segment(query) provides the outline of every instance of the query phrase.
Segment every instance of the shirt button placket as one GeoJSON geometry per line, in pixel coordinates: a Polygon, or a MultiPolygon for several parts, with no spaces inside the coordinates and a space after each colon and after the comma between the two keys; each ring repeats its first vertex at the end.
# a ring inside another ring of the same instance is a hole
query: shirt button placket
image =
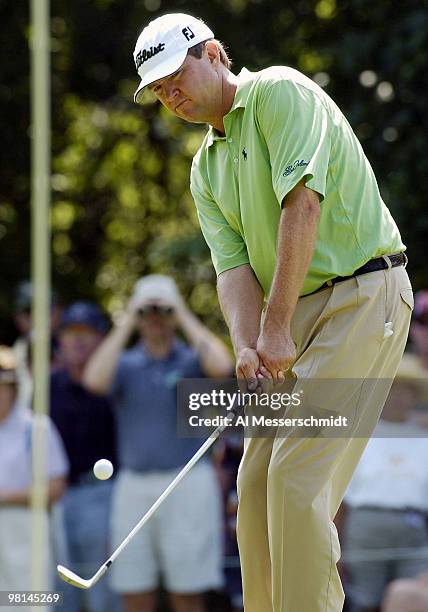
{"type": "MultiPolygon", "coordinates": [[[[235,173],[237,174],[237,165],[239,161],[239,157],[237,156],[235,151],[234,151],[232,146],[230,146],[230,155],[233,160],[234,168],[235,173]]],[[[232,137],[228,137],[227,140],[228,144],[231,145],[232,145],[233,141],[233,138],[232,137]]]]}

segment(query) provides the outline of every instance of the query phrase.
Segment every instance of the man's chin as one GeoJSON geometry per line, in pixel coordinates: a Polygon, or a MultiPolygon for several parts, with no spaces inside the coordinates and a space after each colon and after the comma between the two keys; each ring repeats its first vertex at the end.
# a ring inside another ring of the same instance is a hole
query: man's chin
{"type": "Polygon", "coordinates": [[[181,104],[179,105],[175,112],[177,116],[187,121],[195,123],[204,123],[204,121],[198,117],[197,109],[194,106],[190,100],[186,100],[181,104]]]}
{"type": "Polygon", "coordinates": [[[208,122],[202,118],[195,113],[194,111],[190,110],[185,112],[177,113],[177,116],[187,122],[198,124],[205,124],[208,122]]]}

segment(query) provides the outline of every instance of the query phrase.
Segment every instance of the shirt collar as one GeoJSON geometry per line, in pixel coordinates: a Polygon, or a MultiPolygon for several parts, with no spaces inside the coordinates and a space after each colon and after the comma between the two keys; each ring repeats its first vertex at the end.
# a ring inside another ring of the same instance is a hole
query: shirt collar
{"type": "MultiPolygon", "coordinates": [[[[238,83],[231,109],[229,111],[226,116],[228,116],[238,108],[245,108],[251,87],[254,77],[254,75],[244,67],[238,75],[238,83]]],[[[211,146],[216,141],[226,138],[211,126],[210,127],[207,134],[207,147],[211,146]]]]}
{"type": "Polygon", "coordinates": [[[143,341],[139,342],[135,347],[139,354],[141,361],[141,365],[145,366],[150,364],[157,363],[166,363],[176,358],[181,348],[182,344],[177,338],[175,338],[172,345],[170,352],[163,359],[159,359],[152,356],[148,351],[145,346],[143,341]]]}
{"type": "Polygon", "coordinates": [[[247,102],[252,83],[255,75],[244,67],[241,71],[238,76],[238,84],[233,103],[229,113],[233,112],[236,108],[245,107],[247,102]]]}

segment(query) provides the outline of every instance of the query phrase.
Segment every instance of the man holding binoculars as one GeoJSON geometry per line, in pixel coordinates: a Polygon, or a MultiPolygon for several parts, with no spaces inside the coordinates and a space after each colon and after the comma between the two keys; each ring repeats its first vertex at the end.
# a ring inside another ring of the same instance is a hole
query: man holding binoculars
{"type": "MultiPolygon", "coordinates": [[[[84,373],[84,385],[94,393],[111,394],[114,402],[118,436],[119,473],[113,497],[112,522],[112,548],[117,546],[200,446],[200,439],[178,438],[176,431],[176,382],[183,378],[227,378],[232,375],[234,366],[227,347],[193,315],[182,298],[172,278],[160,275],[151,275],[139,279],[122,320],[116,324],[91,358],[84,373]],[[124,350],[134,333],[138,334],[138,342],[130,349],[124,350]],[[177,337],[177,330],[181,331],[188,345],[177,337]]],[[[161,574],[174,612],[204,612],[202,592],[221,586],[221,520],[220,497],[213,468],[208,461],[201,461],[191,472],[142,531],[134,539],[113,566],[111,571],[113,589],[122,593],[126,612],[153,612],[156,608],[156,592],[161,574]]]]}

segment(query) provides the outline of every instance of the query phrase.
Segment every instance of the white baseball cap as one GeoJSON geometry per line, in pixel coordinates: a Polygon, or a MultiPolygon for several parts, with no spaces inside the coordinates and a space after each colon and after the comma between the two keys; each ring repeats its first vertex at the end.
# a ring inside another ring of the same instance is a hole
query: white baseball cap
{"type": "Polygon", "coordinates": [[[150,22],[143,30],[138,38],[133,55],[137,71],[141,79],[140,84],[134,95],[134,101],[139,102],[143,90],[148,84],[170,75],[177,71],[186,59],[188,49],[208,39],[214,38],[214,34],[201,20],[189,15],[181,13],[174,13],[162,16],[150,22]]]}
{"type": "Polygon", "coordinates": [[[149,303],[153,301],[160,301],[172,306],[176,305],[181,299],[179,292],[174,280],[170,277],[159,274],[152,274],[141,278],[137,282],[134,288],[133,299],[139,303],[149,303]]]}

